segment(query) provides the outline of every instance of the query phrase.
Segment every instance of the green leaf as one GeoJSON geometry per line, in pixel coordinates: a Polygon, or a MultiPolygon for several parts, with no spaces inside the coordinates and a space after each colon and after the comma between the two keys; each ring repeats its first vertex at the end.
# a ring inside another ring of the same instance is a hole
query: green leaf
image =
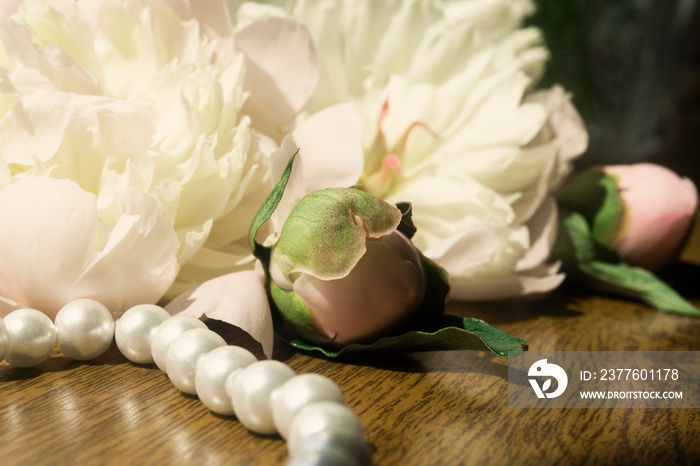
{"type": "Polygon", "coordinates": [[[528,344],[524,339],[510,335],[497,329],[478,319],[457,317],[452,315],[432,316],[428,319],[419,319],[414,322],[415,327],[399,335],[381,338],[370,344],[350,344],[340,348],[324,347],[308,343],[296,338],[292,338],[287,341],[292,345],[297,348],[309,351],[317,351],[329,357],[336,357],[345,353],[358,353],[376,351],[430,351],[453,350],[487,350],[503,358],[511,357],[528,349],[528,344]]]}
{"type": "Polygon", "coordinates": [[[271,249],[260,244],[255,240],[256,234],[261,227],[271,216],[277,207],[282,198],[285,189],[290,176],[294,160],[299,151],[297,150],[290,158],[284,171],[283,172],[279,181],[272,190],[257,212],[250,226],[249,231],[248,243],[253,255],[263,263],[265,270],[268,270],[271,249]]]}
{"type": "Polygon", "coordinates": [[[700,310],[687,301],[671,287],[651,272],[641,268],[631,266],[623,262],[615,252],[607,248],[593,239],[586,220],[582,214],[562,209],[560,213],[560,228],[554,251],[555,257],[563,261],[563,268],[571,279],[586,287],[603,292],[635,299],[661,310],[691,315],[700,315],[700,310]]]}
{"type": "Polygon", "coordinates": [[[687,301],[671,287],[651,272],[641,268],[630,266],[623,262],[615,263],[610,263],[599,261],[591,261],[580,266],[582,272],[603,282],[599,286],[603,290],[632,298],[646,303],[661,310],[691,315],[700,316],[700,310],[687,301]]]}

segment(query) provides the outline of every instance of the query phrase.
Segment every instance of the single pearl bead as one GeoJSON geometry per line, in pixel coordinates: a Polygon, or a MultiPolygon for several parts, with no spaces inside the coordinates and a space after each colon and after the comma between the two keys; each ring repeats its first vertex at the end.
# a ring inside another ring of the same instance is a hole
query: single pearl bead
{"type": "Polygon", "coordinates": [[[164,322],[156,329],[151,341],[151,353],[154,361],[158,367],[160,369],[167,374],[166,361],[167,352],[171,344],[186,331],[197,328],[204,329],[208,329],[205,323],[195,317],[183,315],[175,315],[164,322]]]}
{"type": "Polygon", "coordinates": [[[0,320],[0,361],[5,358],[5,356],[9,347],[9,333],[5,324],[1,318],[0,320]]]}
{"type": "Polygon", "coordinates": [[[48,359],[56,345],[56,330],[50,318],[38,310],[25,308],[16,310],[7,315],[4,320],[9,336],[9,343],[5,358],[10,364],[19,367],[30,367],[35,366],[48,359]]]}
{"type": "Polygon", "coordinates": [[[213,412],[223,415],[233,415],[234,411],[231,400],[225,389],[227,379],[233,372],[247,367],[257,361],[256,357],[246,349],[235,346],[223,346],[213,350],[198,360],[195,372],[195,386],[196,392],[202,402],[213,412]]]}
{"type": "Polygon", "coordinates": [[[315,450],[301,453],[289,459],[285,466],[366,466],[372,463],[363,463],[359,462],[350,455],[342,451],[338,451],[333,449],[328,449],[324,450],[315,450]]]}
{"type": "Polygon", "coordinates": [[[332,401],[337,403],[344,404],[344,396],[339,387],[330,379],[319,374],[303,374],[290,379],[271,395],[271,403],[274,422],[277,430],[283,438],[287,438],[288,430],[293,418],[301,408],[312,403],[322,401],[332,401]]]}
{"type": "Polygon", "coordinates": [[[216,348],[226,345],[225,339],[209,329],[198,329],[186,330],[183,334],[173,341],[168,350],[166,356],[166,366],[168,370],[168,376],[173,384],[182,391],[189,394],[196,394],[195,381],[194,383],[196,365],[199,358],[205,355],[216,348]]]}
{"type": "Polygon", "coordinates": [[[108,349],[112,341],[114,333],[114,319],[109,310],[103,304],[91,299],[78,299],[67,304],[59,310],[55,318],[58,348],[67,356],[76,360],[89,360],[101,355],[108,349]]]}
{"type": "Polygon", "coordinates": [[[124,312],[115,325],[115,339],[117,346],[123,355],[132,362],[139,364],[148,364],[153,363],[150,345],[151,338],[157,327],[170,317],[169,313],[159,306],[150,304],[143,304],[135,306],[124,312]]]}
{"type": "Polygon", "coordinates": [[[331,459],[341,458],[347,464],[362,466],[372,464],[372,450],[369,444],[363,437],[354,432],[347,432],[324,430],[304,438],[304,440],[297,448],[290,464],[294,464],[298,459],[298,464],[308,464],[301,461],[305,459],[311,464],[327,464],[323,462],[319,463],[315,463],[315,458],[324,458],[326,454],[331,453],[335,454],[331,459]]]}
{"type": "Polygon", "coordinates": [[[242,424],[255,433],[264,434],[272,434],[276,432],[270,404],[270,399],[272,392],[294,376],[294,371],[286,365],[278,361],[270,360],[256,362],[241,370],[233,373],[226,382],[226,390],[230,397],[236,415],[242,424]]]}
{"type": "Polygon", "coordinates": [[[341,433],[345,435],[355,436],[363,440],[364,436],[362,425],[357,417],[347,406],[334,402],[322,401],[305,406],[297,413],[289,427],[287,443],[290,456],[295,456],[300,447],[311,437],[324,431],[334,433],[341,433]]]}

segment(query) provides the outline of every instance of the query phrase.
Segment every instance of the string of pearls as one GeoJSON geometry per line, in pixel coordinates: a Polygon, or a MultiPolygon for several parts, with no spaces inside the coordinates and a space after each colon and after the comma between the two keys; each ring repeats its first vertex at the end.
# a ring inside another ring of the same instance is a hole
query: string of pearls
{"type": "Polygon", "coordinates": [[[47,360],[56,346],[67,356],[76,360],[89,360],[103,354],[115,339],[119,351],[130,361],[140,364],[155,363],[180,391],[198,396],[208,409],[220,415],[235,415],[246,428],[260,434],[279,434],[286,440],[290,458],[287,465],[371,465],[371,451],[358,418],[345,404],[342,391],[331,379],[318,374],[296,374],[290,367],[276,360],[257,360],[253,354],[241,347],[227,345],[222,337],[207,328],[201,320],[188,316],[171,316],[161,307],[154,305],[138,305],[128,310],[115,322],[109,310],[99,302],[89,299],[79,299],[64,306],[57,314],[54,322],[46,315],[36,309],[18,309],[0,320],[0,358],[17,367],[33,367],[47,360]]]}

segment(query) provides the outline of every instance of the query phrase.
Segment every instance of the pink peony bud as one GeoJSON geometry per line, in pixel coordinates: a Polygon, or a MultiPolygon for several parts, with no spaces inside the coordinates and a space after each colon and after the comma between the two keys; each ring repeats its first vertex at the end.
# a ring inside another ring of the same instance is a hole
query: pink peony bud
{"type": "Polygon", "coordinates": [[[691,180],[679,177],[676,173],[664,167],[648,163],[642,163],[631,165],[617,165],[604,167],[604,172],[616,179],[619,192],[624,204],[624,215],[619,233],[605,244],[615,250],[626,263],[651,270],[655,270],[665,265],[676,257],[683,244],[694,218],[698,202],[697,189],[691,180]]]}
{"type": "Polygon", "coordinates": [[[272,253],[270,269],[272,296],[288,324],[310,341],[343,345],[355,342],[366,342],[384,335],[412,316],[422,303],[426,290],[426,276],[422,257],[409,239],[397,230],[401,217],[400,210],[369,194],[352,189],[332,188],[309,194],[300,201],[285,224],[277,244],[272,253]]]}
{"type": "Polygon", "coordinates": [[[308,305],[325,335],[341,345],[357,341],[364,341],[381,336],[412,314],[422,302],[426,284],[425,276],[419,254],[408,238],[396,231],[376,239],[368,239],[366,252],[346,277],[333,280],[323,280],[304,273],[295,281],[293,289],[308,305]]]}

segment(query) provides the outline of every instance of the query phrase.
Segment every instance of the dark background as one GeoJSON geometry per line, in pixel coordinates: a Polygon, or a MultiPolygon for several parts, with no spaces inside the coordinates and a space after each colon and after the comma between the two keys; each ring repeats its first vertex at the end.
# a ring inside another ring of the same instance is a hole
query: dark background
{"type": "Polygon", "coordinates": [[[542,84],[546,87],[558,81],[572,93],[574,102],[585,121],[590,135],[590,148],[577,162],[578,167],[600,164],[633,163],[645,161],[665,165],[700,184],[700,33],[698,29],[700,14],[699,0],[535,0],[539,10],[530,22],[542,29],[552,55],[542,84]]]}

